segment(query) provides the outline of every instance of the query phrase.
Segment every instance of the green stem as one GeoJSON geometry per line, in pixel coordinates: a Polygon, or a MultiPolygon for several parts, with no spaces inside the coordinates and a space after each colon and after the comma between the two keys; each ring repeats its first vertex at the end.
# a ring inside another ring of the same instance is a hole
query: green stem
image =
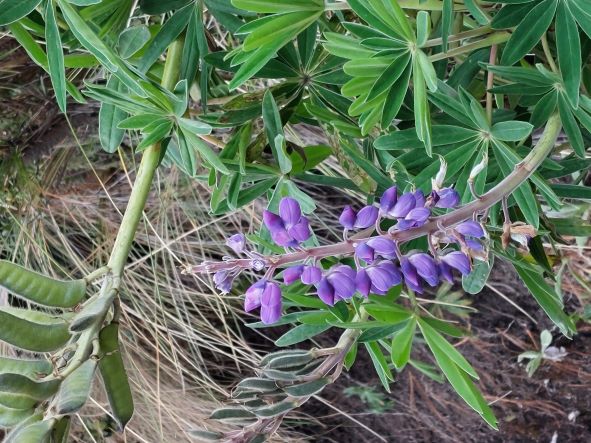
{"type": "MultiPolygon", "coordinates": [[[[419,0],[398,0],[399,6],[404,9],[434,11],[441,11],[443,8],[443,2],[439,0],[427,0],[423,1],[419,0]]],[[[329,3],[325,4],[325,10],[329,11],[342,10],[347,10],[351,9],[350,5],[345,1],[341,2],[329,3]]],[[[463,3],[454,3],[454,11],[467,11],[467,9],[463,3]]]]}
{"type": "Polygon", "coordinates": [[[511,34],[505,31],[501,31],[490,35],[484,39],[449,50],[448,52],[435,54],[429,57],[429,60],[433,62],[457,56],[466,53],[473,52],[474,50],[505,42],[510,39],[511,34]]]}
{"type": "MultiPolygon", "coordinates": [[[[455,34],[450,35],[448,38],[449,43],[460,41],[465,39],[472,38],[484,35],[491,33],[492,29],[489,25],[484,26],[455,34]]],[[[439,46],[443,44],[442,38],[438,38],[430,39],[421,48],[439,46]]]]}
{"type": "MultiPolygon", "coordinates": [[[[138,225],[143,213],[143,209],[147,200],[155,172],[160,161],[161,151],[160,143],[156,143],[145,150],[138,171],[124,216],[109,260],[108,265],[114,277],[121,277],[138,225]]],[[[177,40],[169,46],[161,84],[164,88],[172,90],[178,78],[183,45],[182,40],[177,40]]]]}

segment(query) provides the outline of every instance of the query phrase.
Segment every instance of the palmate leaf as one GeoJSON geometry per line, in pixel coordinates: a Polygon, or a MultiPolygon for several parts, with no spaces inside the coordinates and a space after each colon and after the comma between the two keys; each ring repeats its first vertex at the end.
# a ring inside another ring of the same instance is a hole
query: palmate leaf
{"type": "Polygon", "coordinates": [[[581,43],[575,19],[566,1],[561,1],[558,6],[556,16],[555,32],[559,66],[565,87],[565,94],[570,104],[573,108],[577,108],[579,100],[579,91],[581,80],[581,43]]]}
{"type": "Polygon", "coordinates": [[[241,66],[229,85],[230,89],[237,88],[263,68],[270,60],[276,56],[278,51],[311,26],[324,11],[324,3],[319,0],[299,0],[295,2],[279,0],[270,2],[264,1],[233,0],[233,6],[249,11],[272,14],[248,23],[240,28],[236,33],[247,35],[238,51],[232,53],[233,57],[232,64],[241,66]]]}

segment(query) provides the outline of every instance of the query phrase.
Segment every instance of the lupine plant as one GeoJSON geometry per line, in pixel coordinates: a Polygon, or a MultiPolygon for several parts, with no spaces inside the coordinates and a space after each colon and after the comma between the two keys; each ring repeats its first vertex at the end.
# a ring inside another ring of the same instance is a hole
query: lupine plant
{"type": "Polygon", "coordinates": [[[358,354],[368,353],[384,390],[407,365],[424,369],[427,363],[412,359],[414,347],[424,345],[457,394],[493,428],[498,428],[494,413],[477,386],[478,374],[451,342],[468,333],[426,308],[433,302],[431,287],[461,282],[464,292],[477,295],[484,287],[495,259],[508,261],[558,330],[569,338],[575,333],[575,320],[567,314],[548,252],[568,236],[589,236],[589,228],[576,210],[562,211],[569,201],[591,198],[588,187],[580,186],[591,163],[586,150],[591,140],[591,3],[581,0],[0,0],[0,23],[47,74],[58,106],[63,113],[88,100],[100,101],[99,140],[106,152],[132,148],[142,158],[109,262],[91,274],[72,281],[54,280],[5,261],[0,262],[0,284],[15,296],[13,306],[0,307],[0,340],[23,351],[18,359],[3,357],[0,361],[0,424],[11,429],[5,442],[62,442],[68,439],[70,417],[86,404],[97,371],[101,374],[115,421],[122,430],[133,415],[133,403],[118,344],[120,301],[125,265],[156,169],[178,168],[210,188],[211,213],[217,216],[257,201],[261,222],[227,238],[233,257],[225,254],[201,264],[188,264],[186,272],[208,279],[223,294],[243,295],[244,310],[261,316],[252,328],[292,325],[274,344],[286,348],[333,329],[343,332],[332,347],[288,349],[270,353],[260,363],[258,372],[237,384],[228,405],[212,412],[212,418],[229,422],[226,434],[194,429],[196,439],[259,443],[274,434],[287,414],[317,394],[355,364],[358,354]],[[321,227],[310,187],[332,194],[335,188],[347,191],[334,196],[332,218],[342,226],[342,239],[315,236],[313,226],[321,227]],[[302,126],[314,127],[323,141],[309,145],[297,134],[302,126]]]}

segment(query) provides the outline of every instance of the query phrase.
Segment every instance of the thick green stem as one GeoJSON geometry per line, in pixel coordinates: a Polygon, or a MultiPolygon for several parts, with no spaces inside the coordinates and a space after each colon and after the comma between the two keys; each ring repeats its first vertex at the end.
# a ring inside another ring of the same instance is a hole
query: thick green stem
{"type": "MultiPolygon", "coordinates": [[[[121,277],[138,225],[143,213],[143,209],[147,200],[155,172],[160,161],[161,151],[160,142],[148,147],[143,155],[124,216],[115,241],[108,265],[114,277],[121,277]]],[[[172,90],[178,78],[183,45],[183,41],[177,40],[171,44],[168,51],[161,84],[164,88],[172,90]]]]}

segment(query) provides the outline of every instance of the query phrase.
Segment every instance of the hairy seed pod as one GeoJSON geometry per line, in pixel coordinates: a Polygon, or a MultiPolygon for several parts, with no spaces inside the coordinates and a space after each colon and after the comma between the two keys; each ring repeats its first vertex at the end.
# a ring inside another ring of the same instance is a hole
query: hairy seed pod
{"type": "Polygon", "coordinates": [[[71,421],[71,416],[65,416],[58,420],[57,421],[51,433],[50,443],[67,443],[70,429],[71,421]]]}
{"type": "Polygon", "coordinates": [[[56,393],[60,385],[60,380],[36,381],[20,374],[8,373],[0,374],[0,404],[11,408],[20,409],[27,409],[36,406],[38,403],[47,399],[56,393]]]}
{"type": "Polygon", "coordinates": [[[0,373],[14,373],[26,376],[34,379],[40,376],[46,375],[52,373],[52,366],[49,361],[40,359],[17,359],[6,357],[0,357],[0,373]]]}
{"type": "Polygon", "coordinates": [[[40,443],[46,441],[50,434],[56,421],[54,418],[40,421],[21,427],[17,427],[8,435],[4,441],[4,443],[40,443]]]}
{"type": "Polygon", "coordinates": [[[70,332],[79,332],[85,330],[98,321],[100,321],[112,304],[116,294],[115,291],[111,291],[108,295],[100,297],[89,302],[73,319],[70,325],[70,332]]]}
{"type": "Polygon", "coordinates": [[[100,348],[102,357],[99,362],[99,368],[112,412],[122,431],[133,415],[134,409],[132,394],[120,351],[118,335],[118,323],[111,323],[100,331],[99,338],[100,348]]]}
{"type": "Polygon", "coordinates": [[[37,311],[7,307],[2,307],[0,310],[0,340],[8,343],[19,348],[35,352],[46,352],[53,351],[65,345],[70,338],[67,320],[68,316],[64,315],[60,317],[37,311]]]}
{"type": "Polygon", "coordinates": [[[84,279],[65,281],[53,279],[10,262],[4,260],[0,260],[0,285],[16,295],[40,305],[63,308],[70,308],[76,306],[85,296],[87,285],[84,279]]]}
{"type": "Polygon", "coordinates": [[[0,405],[0,427],[11,428],[22,422],[30,417],[34,414],[34,409],[31,408],[27,409],[15,409],[0,405]]]}
{"type": "Polygon", "coordinates": [[[57,395],[56,402],[56,412],[60,415],[67,415],[75,412],[82,408],[88,399],[97,364],[96,359],[89,359],[83,363],[70,374],[63,382],[57,395]]]}

